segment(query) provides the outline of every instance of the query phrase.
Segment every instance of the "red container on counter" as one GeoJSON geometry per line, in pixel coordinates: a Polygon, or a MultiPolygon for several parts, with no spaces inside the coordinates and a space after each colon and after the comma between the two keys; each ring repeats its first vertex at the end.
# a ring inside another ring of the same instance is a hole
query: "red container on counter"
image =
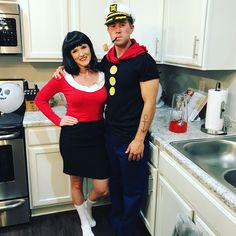
{"type": "Polygon", "coordinates": [[[173,95],[172,104],[172,109],[170,115],[169,130],[176,133],[183,133],[187,131],[188,114],[187,103],[187,95],[185,94],[175,94],[173,95]]]}
{"type": "Polygon", "coordinates": [[[176,133],[183,133],[187,131],[187,122],[182,120],[171,120],[169,124],[169,130],[176,133]]]}

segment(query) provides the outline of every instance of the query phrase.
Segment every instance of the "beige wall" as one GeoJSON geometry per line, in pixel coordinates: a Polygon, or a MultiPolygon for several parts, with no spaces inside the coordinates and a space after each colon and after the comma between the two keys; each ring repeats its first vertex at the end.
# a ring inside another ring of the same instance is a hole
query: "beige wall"
{"type": "Polygon", "coordinates": [[[0,79],[3,78],[23,78],[30,82],[44,82],[48,81],[51,77],[55,70],[61,63],[30,63],[22,62],[22,56],[20,55],[13,55],[15,56],[9,55],[0,55],[0,79]]]}

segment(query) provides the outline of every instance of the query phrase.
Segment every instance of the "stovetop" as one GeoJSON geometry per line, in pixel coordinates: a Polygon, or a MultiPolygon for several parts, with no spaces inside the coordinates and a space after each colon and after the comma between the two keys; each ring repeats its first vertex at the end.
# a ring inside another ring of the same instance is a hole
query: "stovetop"
{"type": "Polygon", "coordinates": [[[23,121],[24,115],[20,115],[16,113],[6,113],[8,114],[4,114],[0,116],[0,129],[15,128],[24,126],[23,125],[23,121]]]}

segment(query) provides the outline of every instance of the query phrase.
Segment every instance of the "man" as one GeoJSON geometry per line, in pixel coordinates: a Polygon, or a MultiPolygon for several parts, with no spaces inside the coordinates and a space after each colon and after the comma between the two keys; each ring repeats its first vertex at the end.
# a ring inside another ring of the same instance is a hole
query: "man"
{"type": "Polygon", "coordinates": [[[152,57],[148,54],[146,48],[138,44],[135,40],[130,38],[134,28],[134,20],[128,7],[122,4],[111,4],[106,10],[106,20],[107,30],[114,45],[103,58],[101,62],[101,68],[105,74],[106,86],[108,94],[108,99],[105,114],[107,149],[112,168],[112,176],[110,179],[110,190],[112,206],[112,226],[117,236],[135,236],[136,225],[147,183],[148,173],[149,141],[149,135],[148,131],[155,113],[157,90],[158,92],[159,75],[156,64],[152,57]]]}

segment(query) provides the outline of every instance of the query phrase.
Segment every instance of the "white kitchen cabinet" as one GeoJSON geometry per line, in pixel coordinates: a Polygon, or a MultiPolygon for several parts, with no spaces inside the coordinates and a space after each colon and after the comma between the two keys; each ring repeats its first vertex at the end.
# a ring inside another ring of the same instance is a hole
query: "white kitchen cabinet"
{"type": "MultiPolygon", "coordinates": [[[[121,2],[129,6],[130,6],[135,18],[135,28],[134,32],[132,36],[136,39],[138,43],[145,45],[150,53],[156,61],[160,61],[161,57],[162,30],[163,14],[163,0],[152,0],[147,4],[140,0],[125,0],[123,1],[115,1],[117,2],[121,2]]],[[[91,2],[86,0],[80,0],[79,13],[80,30],[88,35],[91,39],[93,43],[98,59],[101,59],[106,53],[103,48],[103,44],[107,43],[107,45],[111,44],[111,40],[109,37],[106,26],[104,25],[105,21],[105,17],[104,13],[106,8],[109,1],[105,0],[99,1],[93,1],[92,5],[91,2]],[[90,13],[91,14],[87,14],[88,8],[90,13]],[[92,15],[94,20],[90,20],[92,15]]]]}
{"type": "Polygon", "coordinates": [[[213,235],[222,236],[228,235],[232,236],[235,235],[236,223],[236,214],[216,198],[209,190],[199,183],[199,181],[193,177],[181,166],[176,162],[165,152],[161,151],[160,153],[159,170],[161,176],[160,179],[160,189],[158,195],[158,212],[156,224],[156,236],[171,236],[174,221],[172,217],[176,217],[176,212],[180,209],[189,209],[189,216],[192,216],[192,220],[203,236],[215,236],[213,235]],[[183,207],[183,205],[187,205],[189,207],[183,207]]]}
{"type": "MultiPolygon", "coordinates": [[[[138,43],[145,45],[150,53],[156,61],[160,61],[161,59],[162,28],[163,18],[163,0],[151,0],[147,5],[141,0],[127,0],[119,1],[119,0],[115,2],[121,2],[129,6],[135,18],[135,22],[134,24],[135,28],[134,32],[132,36],[136,39],[138,43]]],[[[80,30],[88,35],[91,39],[93,43],[98,59],[101,59],[105,54],[103,47],[104,43],[111,44],[111,38],[110,40],[105,24],[105,17],[104,13],[106,8],[109,1],[105,0],[99,1],[93,1],[92,5],[91,2],[86,0],[80,0],[79,13],[80,30]],[[89,10],[89,14],[87,13],[89,10]]]]}
{"type": "Polygon", "coordinates": [[[236,56],[234,52],[236,49],[235,43],[236,39],[236,29],[233,24],[236,20],[236,16],[235,12],[236,6],[236,1],[232,0],[227,1],[227,5],[224,1],[218,0],[181,0],[177,1],[173,0],[166,0],[164,8],[164,22],[163,45],[163,62],[166,64],[170,64],[204,70],[234,70],[236,67],[236,56]]]}
{"type": "Polygon", "coordinates": [[[32,216],[53,212],[71,209],[74,207],[71,204],[71,198],[70,181],[69,176],[63,173],[63,164],[61,154],[60,156],[58,141],[59,141],[60,127],[49,126],[47,127],[29,127],[25,129],[26,143],[27,163],[29,187],[30,201],[30,205],[32,212],[32,216]]]}
{"type": "MultiPolygon", "coordinates": [[[[102,59],[106,52],[104,51],[103,46],[105,44],[112,45],[105,24],[105,17],[104,13],[109,1],[105,0],[96,1],[76,0],[50,0],[52,1],[43,0],[39,1],[35,0],[19,0],[21,11],[23,38],[23,60],[33,62],[58,62],[62,61],[62,57],[61,48],[64,38],[68,31],[77,30],[81,31],[88,35],[92,42],[98,59],[102,59]]],[[[150,53],[156,61],[161,61],[161,56],[162,38],[163,0],[153,0],[148,4],[144,4],[144,2],[140,0],[125,0],[116,2],[122,2],[130,6],[136,19],[135,24],[134,38],[141,44],[145,45],[150,53]]]]}
{"type": "Polygon", "coordinates": [[[177,217],[179,213],[183,216],[192,220],[195,225],[195,230],[201,234],[201,236],[216,236],[204,222],[196,213],[192,207],[186,202],[184,200],[171,186],[165,179],[162,175],[160,178],[160,189],[158,193],[159,206],[158,207],[157,224],[156,235],[161,235],[172,236],[174,230],[177,223],[177,217]]]}
{"type": "Polygon", "coordinates": [[[58,204],[71,201],[70,186],[69,177],[63,173],[63,167],[58,145],[47,145],[41,146],[29,147],[29,158],[28,158],[30,169],[31,186],[32,196],[32,206],[35,207],[48,205],[53,204],[58,204]]]}
{"type": "Polygon", "coordinates": [[[104,43],[105,44],[111,44],[111,41],[108,34],[106,25],[104,24],[105,22],[105,16],[104,12],[107,5],[108,0],[91,1],[83,0],[79,0],[80,3],[79,8],[79,13],[80,31],[81,31],[88,35],[91,40],[93,44],[96,55],[98,59],[102,59],[103,57],[106,53],[103,48],[104,43]]]}
{"type": "Polygon", "coordinates": [[[148,188],[147,192],[145,195],[145,200],[141,208],[141,215],[144,223],[151,235],[154,235],[155,229],[156,208],[157,189],[158,183],[158,173],[156,168],[154,168],[149,162],[149,171],[148,188]]]}
{"type": "Polygon", "coordinates": [[[36,62],[44,61],[42,62],[51,61],[62,61],[62,54],[61,49],[64,38],[68,31],[79,29],[79,24],[78,15],[79,13],[78,0],[49,0],[51,1],[43,0],[19,0],[20,5],[21,9],[21,16],[23,36],[23,61],[38,61],[36,62]]]}
{"type": "Polygon", "coordinates": [[[161,62],[162,44],[162,35],[163,13],[163,8],[164,0],[150,0],[147,2],[140,0],[130,0],[130,6],[135,18],[134,27],[134,31],[133,36],[139,44],[146,46],[150,54],[157,62],[161,62]]]}
{"type": "Polygon", "coordinates": [[[158,147],[150,143],[150,160],[148,164],[149,164],[149,171],[148,186],[147,191],[144,198],[145,199],[142,205],[141,210],[141,216],[146,227],[150,233],[151,235],[155,235],[155,227],[156,211],[157,207],[158,179],[158,167],[159,151],[158,147]]]}
{"type": "Polygon", "coordinates": [[[200,235],[203,236],[218,236],[210,230],[210,229],[198,215],[194,215],[194,222],[199,229],[202,234],[200,235]]]}
{"type": "Polygon", "coordinates": [[[193,210],[174,190],[162,176],[160,178],[160,187],[158,195],[158,209],[157,218],[156,235],[160,235],[171,236],[173,233],[175,228],[176,222],[176,218],[179,212],[180,213],[184,214],[187,216],[191,218],[193,217],[193,210]]]}
{"type": "Polygon", "coordinates": [[[75,0],[50,0],[52,1],[43,0],[39,1],[35,0],[20,0],[22,15],[23,43],[24,41],[23,59],[24,61],[39,62],[58,62],[62,61],[62,54],[61,49],[64,38],[68,31],[76,30],[84,32],[92,41],[96,55],[100,60],[106,53],[102,47],[105,43],[110,44],[110,40],[106,28],[104,14],[108,1],[106,0],[97,1],[75,0]]]}

